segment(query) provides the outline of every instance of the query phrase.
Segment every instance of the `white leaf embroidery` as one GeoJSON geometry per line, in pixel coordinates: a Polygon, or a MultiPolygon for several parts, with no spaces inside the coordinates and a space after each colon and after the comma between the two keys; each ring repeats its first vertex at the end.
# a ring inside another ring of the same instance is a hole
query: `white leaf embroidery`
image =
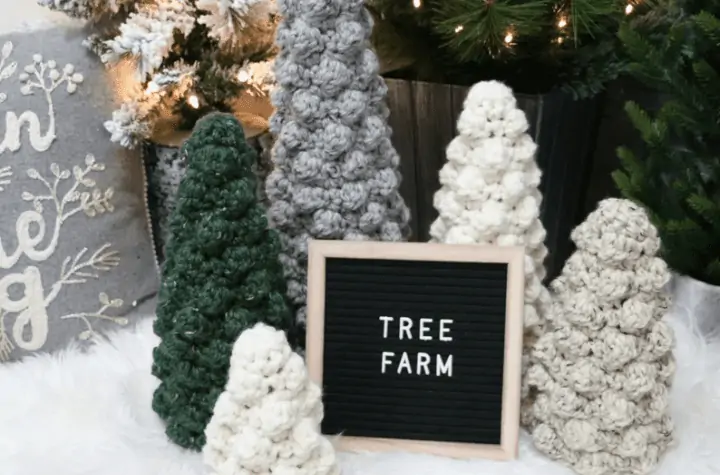
{"type": "Polygon", "coordinates": [[[78,336],[79,339],[85,341],[90,339],[92,335],[92,332],[89,330],[84,330],[86,331],[82,331],[78,336]]]}
{"type": "Polygon", "coordinates": [[[0,72],[0,80],[4,80],[10,78],[15,72],[17,68],[17,62],[13,62],[3,68],[0,72]]]}
{"type": "Polygon", "coordinates": [[[2,55],[2,59],[6,59],[9,57],[13,50],[13,46],[12,42],[8,41],[3,44],[1,55],[2,55]]]}
{"type": "MultiPolygon", "coordinates": [[[[85,168],[78,166],[73,168],[73,173],[54,163],[50,163],[46,176],[33,167],[25,172],[38,189],[22,190],[19,196],[32,207],[18,217],[16,250],[3,249],[0,242],[0,269],[7,269],[11,272],[2,274],[13,285],[19,285],[27,302],[18,307],[18,301],[10,301],[7,295],[0,293],[0,316],[7,316],[0,319],[0,361],[9,359],[13,350],[35,351],[43,347],[53,329],[50,322],[58,320],[77,319],[83,322],[85,329],[77,335],[79,339],[90,340],[97,336],[93,326],[93,320],[103,320],[119,325],[128,325],[127,318],[110,315],[110,309],[123,307],[123,299],[111,298],[105,291],[99,294],[100,305],[96,310],[82,311],[61,316],[48,315],[48,309],[54,300],[62,295],[68,286],[82,285],[92,280],[100,279],[103,274],[116,268],[120,263],[120,256],[108,242],[91,254],[86,247],[74,256],[68,256],[62,262],[59,276],[45,285],[46,276],[42,275],[41,268],[31,265],[17,270],[13,269],[22,257],[42,264],[56,251],[62,235],[63,223],[75,215],[84,211],[88,217],[112,211],[113,189],[100,189],[95,186],[96,180],[88,176],[104,168],[92,158],[85,157],[85,168]],[[40,242],[35,241],[38,227],[42,229],[54,229],[50,237],[40,242]],[[55,219],[54,225],[46,224],[45,219],[55,219]],[[5,322],[12,322],[12,328],[4,329],[5,322]]],[[[10,167],[2,167],[0,171],[0,186],[9,183],[10,167]]]]}

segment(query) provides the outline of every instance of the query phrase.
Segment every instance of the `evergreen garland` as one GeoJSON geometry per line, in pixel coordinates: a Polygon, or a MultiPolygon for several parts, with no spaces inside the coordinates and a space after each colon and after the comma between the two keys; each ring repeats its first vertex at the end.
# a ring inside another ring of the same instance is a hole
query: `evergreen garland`
{"type": "Polygon", "coordinates": [[[630,70],[634,76],[645,84],[658,90],[666,99],[659,111],[651,113],[631,102],[626,105],[627,113],[644,140],[644,150],[639,155],[624,146],[617,151],[624,169],[614,172],[614,179],[622,194],[646,207],[662,239],[662,255],[673,270],[713,285],[720,285],[720,23],[717,16],[720,5],[714,7],[715,11],[695,11],[695,2],[677,2],[669,12],[665,33],[660,35],[656,29],[651,35],[623,27],[620,36],[632,60],[630,70]]]}
{"type": "Polygon", "coordinates": [[[163,271],[163,280],[154,331],[162,341],[154,351],[152,373],[162,381],[154,394],[152,407],[165,422],[168,437],[182,447],[200,451],[205,442],[204,430],[211,418],[215,403],[226,384],[233,343],[244,330],[262,322],[286,331],[291,327],[292,317],[284,298],[284,281],[279,261],[280,242],[276,233],[268,228],[265,209],[256,202],[257,183],[252,168],[256,160],[255,151],[246,144],[241,125],[232,115],[211,114],[198,122],[191,137],[184,146],[188,162],[186,174],[179,188],[176,207],[170,219],[170,234],[163,271]]]}
{"type": "Polygon", "coordinates": [[[408,79],[469,85],[480,80],[495,79],[505,82],[517,91],[525,93],[542,93],[560,86],[580,98],[592,96],[623,71],[625,63],[616,36],[619,25],[631,16],[626,9],[629,4],[623,0],[367,0],[376,22],[373,40],[387,74],[408,79]]]}

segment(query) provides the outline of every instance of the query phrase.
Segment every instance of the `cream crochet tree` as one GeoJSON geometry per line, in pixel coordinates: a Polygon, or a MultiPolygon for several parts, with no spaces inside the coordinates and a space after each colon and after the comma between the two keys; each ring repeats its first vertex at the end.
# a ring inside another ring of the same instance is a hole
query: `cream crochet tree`
{"type": "Polygon", "coordinates": [[[663,289],[670,277],[666,264],[656,256],[660,246],[657,231],[641,208],[627,200],[608,199],[601,202],[596,210],[571,235],[578,249],[567,262],[562,273],[551,285],[553,304],[548,315],[548,331],[537,341],[532,353],[533,364],[527,371],[527,381],[532,391],[538,391],[532,409],[534,424],[532,435],[536,446],[552,458],[563,461],[581,475],[647,474],[654,468],[671,440],[672,427],[668,412],[668,394],[675,367],[672,355],[673,335],[669,325],[662,320],[670,302],[663,289]]]}
{"type": "MultiPolygon", "coordinates": [[[[440,171],[439,178],[441,187],[434,197],[434,205],[440,215],[431,227],[430,232],[433,241],[451,244],[482,244],[508,246],[526,246],[525,269],[526,279],[524,323],[528,333],[538,335],[542,329],[544,308],[549,304],[549,295],[542,283],[546,273],[543,262],[548,253],[544,243],[546,233],[539,217],[542,197],[538,187],[542,176],[534,157],[537,147],[528,133],[528,123],[524,113],[518,108],[512,89],[497,81],[476,83],[470,90],[457,124],[459,135],[452,140],[447,149],[447,162],[440,171]]],[[[534,338],[525,338],[529,344],[534,338]]]]}
{"type": "Polygon", "coordinates": [[[340,471],[337,464],[334,450],[329,440],[320,434],[319,426],[324,414],[320,388],[309,380],[303,358],[292,351],[283,332],[261,323],[242,333],[234,345],[228,382],[225,390],[218,398],[212,419],[206,429],[207,442],[203,450],[203,457],[211,475],[339,475],[340,471]]]}

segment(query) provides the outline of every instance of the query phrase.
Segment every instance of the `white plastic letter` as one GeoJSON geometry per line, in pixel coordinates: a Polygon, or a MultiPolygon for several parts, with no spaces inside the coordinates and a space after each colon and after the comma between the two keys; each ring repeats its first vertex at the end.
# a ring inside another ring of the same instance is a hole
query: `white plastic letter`
{"type": "Polygon", "coordinates": [[[383,352],[382,354],[381,373],[385,375],[386,369],[386,365],[390,364],[391,362],[392,361],[387,358],[391,358],[394,356],[394,352],[383,352]]]}
{"type": "Polygon", "coordinates": [[[430,363],[430,355],[424,352],[419,352],[417,356],[417,362],[416,373],[419,375],[423,373],[430,376],[429,361],[430,363]]]}
{"type": "Polygon", "coordinates": [[[381,316],[380,315],[379,320],[383,321],[383,337],[385,340],[388,336],[388,331],[389,323],[393,321],[395,317],[385,316],[381,316]]]}
{"type": "Polygon", "coordinates": [[[441,355],[437,355],[436,360],[436,375],[439,376],[445,374],[449,377],[452,377],[453,369],[453,355],[449,355],[444,363],[441,355]]]}
{"type": "Polygon", "coordinates": [[[441,341],[449,342],[453,340],[451,336],[445,334],[450,332],[449,325],[453,323],[453,319],[440,319],[440,328],[439,332],[440,336],[439,337],[441,341]],[[446,328],[446,324],[448,325],[446,328]]]}
{"type": "Polygon", "coordinates": [[[430,329],[428,324],[432,323],[433,319],[429,318],[421,318],[420,321],[420,339],[424,341],[429,341],[433,339],[432,336],[426,334],[428,333],[430,329]]]}
{"type": "Polygon", "coordinates": [[[411,318],[407,317],[400,317],[399,326],[399,340],[405,339],[403,337],[403,333],[407,333],[407,339],[412,339],[412,335],[411,330],[413,323],[411,318]]]}
{"type": "Polygon", "coordinates": [[[398,374],[402,374],[402,372],[404,368],[407,370],[408,374],[412,374],[412,369],[409,358],[407,352],[403,352],[398,369],[398,374]]]}

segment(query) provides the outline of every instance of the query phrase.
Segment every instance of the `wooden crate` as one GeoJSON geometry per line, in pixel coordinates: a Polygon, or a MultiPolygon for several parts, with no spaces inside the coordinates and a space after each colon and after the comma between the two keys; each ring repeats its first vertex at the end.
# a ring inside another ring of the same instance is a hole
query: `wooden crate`
{"type": "MultiPolygon", "coordinates": [[[[530,124],[530,133],[538,145],[537,160],[543,174],[541,186],[543,201],[541,216],[547,232],[546,242],[551,254],[546,261],[549,279],[557,275],[566,259],[572,251],[569,235],[584,210],[585,194],[592,170],[592,159],[599,125],[601,97],[585,101],[575,101],[568,95],[558,91],[544,95],[517,95],[518,105],[525,112],[530,124]]],[[[456,123],[468,91],[468,87],[390,79],[386,79],[388,87],[388,103],[391,111],[390,124],[393,130],[393,142],[401,158],[403,180],[401,192],[412,213],[413,240],[423,242],[429,240],[429,227],[438,215],[433,206],[433,195],[439,188],[438,172],[446,160],[445,149],[456,133],[456,123]]]]}

